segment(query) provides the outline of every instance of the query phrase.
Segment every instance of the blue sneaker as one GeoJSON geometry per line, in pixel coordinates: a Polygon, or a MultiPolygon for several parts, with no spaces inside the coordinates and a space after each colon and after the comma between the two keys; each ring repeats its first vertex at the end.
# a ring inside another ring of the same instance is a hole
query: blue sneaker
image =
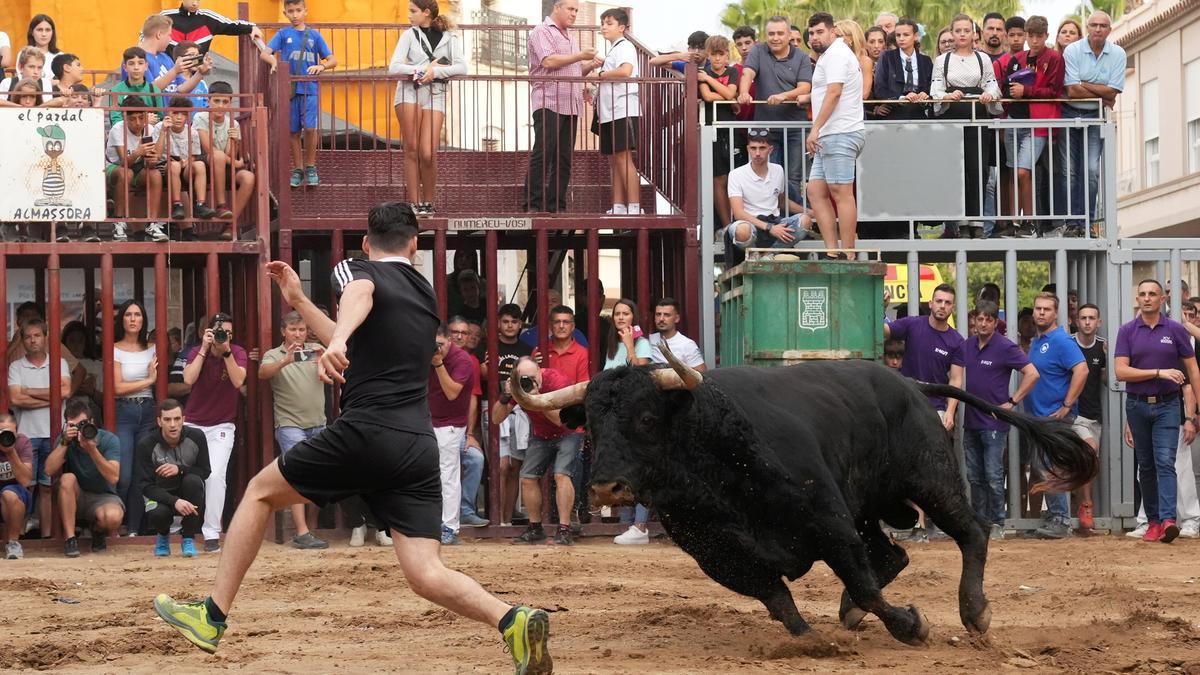
{"type": "Polygon", "coordinates": [[[194,539],[190,537],[183,537],[181,544],[181,552],[184,557],[196,557],[198,553],[196,548],[194,539]]]}
{"type": "Polygon", "coordinates": [[[299,188],[303,183],[305,176],[303,169],[293,169],[291,173],[290,182],[290,187],[295,188],[299,188]]]}
{"type": "Polygon", "coordinates": [[[319,185],[319,178],[316,166],[306,166],[305,173],[306,182],[308,186],[315,186],[319,185]]]}
{"type": "Polygon", "coordinates": [[[443,526],[442,528],[440,541],[442,545],[457,545],[461,544],[458,533],[448,528],[443,526]]]}
{"type": "Polygon", "coordinates": [[[154,551],[154,555],[157,557],[166,557],[170,555],[169,536],[165,535],[157,535],[154,551]]]}

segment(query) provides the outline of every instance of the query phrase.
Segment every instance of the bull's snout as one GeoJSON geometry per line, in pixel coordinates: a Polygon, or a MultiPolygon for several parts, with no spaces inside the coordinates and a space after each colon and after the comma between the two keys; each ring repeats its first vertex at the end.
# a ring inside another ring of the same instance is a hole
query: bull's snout
{"type": "Polygon", "coordinates": [[[593,505],[600,506],[622,506],[634,504],[634,496],[630,487],[622,482],[607,482],[605,483],[593,483],[590,487],[590,500],[593,505]]]}

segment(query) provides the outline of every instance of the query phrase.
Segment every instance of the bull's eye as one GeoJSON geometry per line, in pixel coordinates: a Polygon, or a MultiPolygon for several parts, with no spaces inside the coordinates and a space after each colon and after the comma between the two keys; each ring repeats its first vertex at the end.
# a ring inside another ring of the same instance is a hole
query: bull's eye
{"type": "Polygon", "coordinates": [[[645,428],[651,427],[655,425],[657,421],[657,417],[653,414],[649,412],[642,412],[638,419],[640,425],[645,428]]]}

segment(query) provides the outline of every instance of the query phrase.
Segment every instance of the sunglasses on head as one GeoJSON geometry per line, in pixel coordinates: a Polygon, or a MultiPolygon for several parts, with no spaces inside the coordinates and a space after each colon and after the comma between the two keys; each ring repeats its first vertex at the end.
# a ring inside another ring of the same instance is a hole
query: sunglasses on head
{"type": "Polygon", "coordinates": [[[747,133],[748,137],[753,138],[768,138],[770,134],[769,130],[763,129],[750,129],[747,133]]]}

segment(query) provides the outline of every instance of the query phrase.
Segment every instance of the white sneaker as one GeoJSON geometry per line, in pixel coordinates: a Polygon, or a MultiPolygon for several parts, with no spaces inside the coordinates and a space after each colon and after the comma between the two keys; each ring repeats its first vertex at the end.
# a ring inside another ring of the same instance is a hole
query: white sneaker
{"type": "Polygon", "coordinates": [[[361,525],[352,529],[349,544],[350,547],[360,547],[364,546],[367,527],[365,525],[361,525]]]}
{"type": "Polygon", "coordinates": [[[1200,519],[1189,519],[1184,521],[1180,527],[1180,537],[1192,539],[1200,538],[1200,519]]]}
{"type": "Polygon", "coordinates": [[[1147,531],[1149,526],[1148,523],[1140,523],[1137,528],[1125,534],[1126,537],[1139,539],[1143,537],[1147,531]]]}
{"type": "Polygon", "coordinates": [[[632,215],[641,215],[643,212],[639,204],[628,204],[626,210],[627,214],[632,215]]]}
{"type": "Polygon", "coordinates": [[[169,240],[165,224],[160,222],[152,222],[146,226],[145,235],[154,242],[164,242],[169,240]]]}
{"type": "Polygon", "coordinates": [[[9,560],[15,560],[23,558],[23,550],[19,541],[11,540],[6,543],[6,558],[9,560]]]}
{"type": "Polygon", "coordinates": [[[648,544],[650,539],[647,531],[641,530],[632,524],[627,531],[613,538],[614,543],[621,545],[644,545],[648,544]]]}
{"type": "Polygon", "coordinates": [[[127,223],[120,221],[113,223],[113,233],[112,238],[114,242],[124,242],[128,241],[127,231],[128,227],[127,223]]]}
{"type": "Polygon", "coordinates": [[[382,547],[393,547],[393,541],[386,530],[378,530],[376,533],[376,540],[378,545],[382,547]]]}
{"type": "Polygon", "coordinates": [[[626,205],[622,204],[614,204],[613,207],[606,211],[606,215],[623,215],[627,214],[627,209],[626,205]]]}

